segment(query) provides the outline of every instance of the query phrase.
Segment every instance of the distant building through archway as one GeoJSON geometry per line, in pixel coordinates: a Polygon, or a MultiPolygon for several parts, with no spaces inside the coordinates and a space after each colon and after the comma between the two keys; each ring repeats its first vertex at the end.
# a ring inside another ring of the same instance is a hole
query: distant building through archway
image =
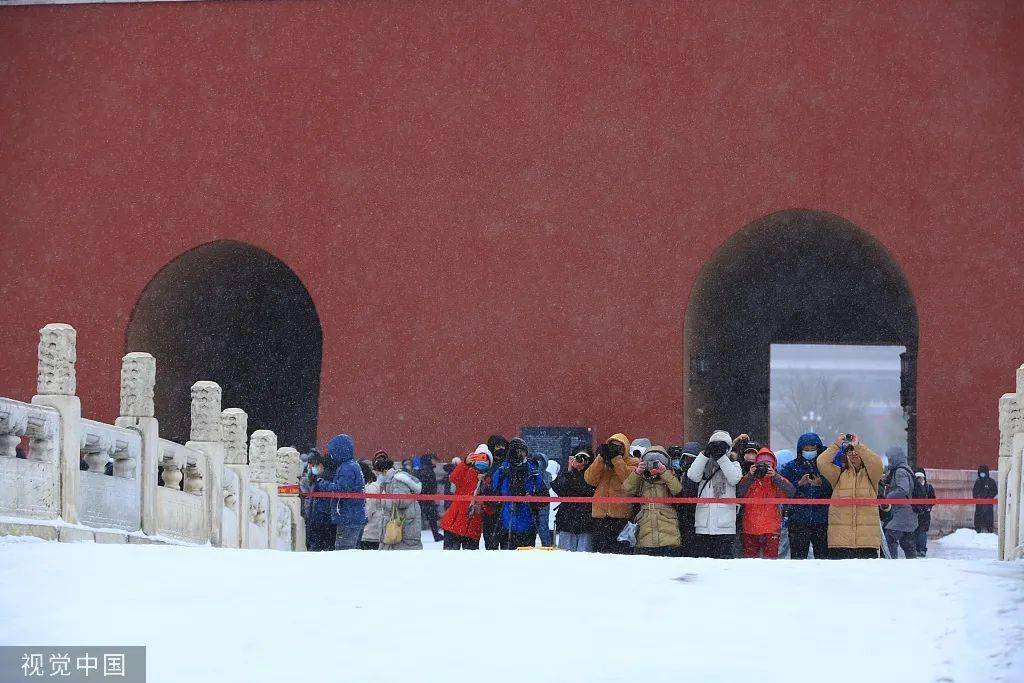
{"type": "MultiPolygon", "coordinates": [[[[769,438],[770,360],[772,344],[882,345],[906,347],[901,357],[900,401],[907,419],[907,444],[912,459],[916,453],[916,361],[918,349],[918,320],[914,298],[904,274],[887,250],[874,237],[838,216],[814,210],[788,210],[769,215],[745,227],[728,239],[704,265],[692,290],[685,317],[684,350],[684,434],[706,439],[713,430],[750,431],[756,439],[769,438]]],[[[880,449],[889,444],[871,444],[880,449]]],[[[823,434],[826,441],[835,435],[823,434]]]]}
{"type": "Polygon", "coordinates": [[[155,403],[163,437],[183,443],[188,440],[190,417],[190,387],[197,380],[213,380],[222,386],[224,407],[240,407],[249,414],[249,429],[271,429],[277,434],[280,444],[305,449],[315,445],[322,355],[322,334],[320,321],[312,300],[302,282],[288,266],[262,249],[238,241],[220,240],[199,246],[172,260],[151,279],[136,304],[126,334],[126,351],[146,351],[157,359],[155,403]]]}

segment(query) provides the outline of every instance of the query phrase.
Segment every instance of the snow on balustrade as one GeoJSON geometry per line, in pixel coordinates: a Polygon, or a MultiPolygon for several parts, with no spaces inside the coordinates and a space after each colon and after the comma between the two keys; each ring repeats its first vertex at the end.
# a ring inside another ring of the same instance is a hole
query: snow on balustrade
{"type": "Polygon", "coordinates": [[[141,480],[138,474],[138,464],[141,460],[142,439],[137,431],[105,424],[83,418],[80,422],[81,456],[90,468],[86,471],[81,471],[78,489],[78,509],[80,523],[94,528],[117,529],[131,532],[141,530],[141,480]],[[112,476],[105,475],[107,463],[111,462],[112,476]]]}
{"type": "Polygon", "coordinates": [[[58,412],[51,408],[0,397],[0,515],[38,519],[54,519],[60,516],[60,473],[58,457],[60,422],[58,412]],[[17,457],[22,438],[27,438],[27,446],[22,457],[17,457]]]}
{"type": "Polygon", "coordinates": [[[158,487],[156,493],[156,523],[158,535],[189,543],[202,544],[208,543],[210,538],[207,491],[204,482],[206,475],[206,460],[203,453],[164,439],[159,439],[161,479],[163,485],[158,487]]]}

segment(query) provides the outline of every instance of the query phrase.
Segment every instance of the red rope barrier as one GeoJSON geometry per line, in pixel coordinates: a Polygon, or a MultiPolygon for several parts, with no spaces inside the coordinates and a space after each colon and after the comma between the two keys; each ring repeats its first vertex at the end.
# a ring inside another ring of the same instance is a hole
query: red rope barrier
{"type": "Polygon", "coordinates": [[[279,493],[315,498],[346,499],[380,499],[391,500],[481,502],[515,502],[541,504],[546,503],[586,503],[639,504],[658,503],[671,505],[686,504],[792,505],[876,506],[881,505],[997,505],[997,499],[951,498],[917,499],[851,498],[825,499],[779,498],[652,498],[630,497],[582,497],[467,495],[443,494],[401,494],[354,492],[300,492],[297,486],[279,486],[279,493]]]}

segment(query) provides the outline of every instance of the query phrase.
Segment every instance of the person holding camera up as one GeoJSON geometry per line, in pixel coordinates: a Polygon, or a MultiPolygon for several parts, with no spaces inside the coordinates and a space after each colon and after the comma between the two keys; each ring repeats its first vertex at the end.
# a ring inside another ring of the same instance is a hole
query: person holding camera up
{"type": "MultiPolygon", "coordinates": [[[[478,550],[483,523],[483,505],[474,501],[453,501],[441,521],[441,527],[444,532],[444,550],[478,550]]],[[[489,450],[485,444],[480,444],[472,454],[468,455],[464,461],[460,459],[448,476],[454,488],[454,495],[476,496],[491,467],[492,457],[489,450]]]]}
{"type": "MultiPolygon", "coordinates": [[[[588,503],[559,503],[556,511],[555,520],[558,548],[572,552],[591,552],[593,547],[592,538],[592,505],[588,503]]],[[[584,445],[577,448],[575,452],[569,459],[565,468],[561,470],[552,482],[551,487],[559,497],[592,497],[596,489],[585,481],[584,473],[594,457],[589,446],[584,445]]]]}
{"type": "MultiPolygon", "coordinates": [[[[775,504],[752,504],[746,504],[743,517],[742,536],[743,558],[751,558],[778,559],[780,534],[782,521],[780,506],[775,504]]],[[[791,497],[795,492],[795,487],[784,477],[776,471],[777,461],[775,454],[769,448],[760,448],[749,472],[741,478],[737,485],[738,497],[753,499],[791,497]]]]}
{"type": "MultiPolygon", "coordinates": [[[[736,498],[736,485],[742,477],[741,465],[729,457],[733,441],[728,432],[720,430],[713,433],[708,444],[691,465],[687,472],[688,479],[698,484],[697,498],[736,498]]],[[[736,504],[709,503],[696,505],[695,528],[700,557],[730,559],[734,556],[732,548],[736,531],[736,504]]]]}
{"type": "MultiPolygon", "coordinates": [[[[623,483],[639,463],[639,459],[628,455],[629,439],[624,434],[618,433],[599,446],[597,456],[585,471],[585,481],[595,488],[595,497],[623,497],[623,483]]],[[[618,537],[632,515],[632,505],[613,503],[594,503],[592,507],[594,552],[603,553],[628,553],[629,547],[618,541],[618,537]]]]}
{"type": "MultiPolygon", "coordinates": [[[[641,503],[635,517],[636,529],[636,545],[635,550],[637,554],[668,557],[676,554],[681,541],[678,525],[678,518],[672,505],[660,503],[641,503]]],[[[670,461],[667,451],[660,446],[652,445],[645,450],[641,461],[625,481],[623,487],[625,495],[643,498],[666,498],[678,495],[683,487],[669,466],[670,461]]]]}
{"type": "MultiPolygon", "coordinates": [[[[793,505],[788,508],[788,526],[791,559],[807,559],[809,551],[812,547],[815,560],[828,558],[827,532],[828,526],[828,505],[793,505]]],[[[819,434],[808,432],[799,437],[797,447],[797,457],[781,469],[781,473],[795,488],[794,499],[829,499],[832,494],[831,485],[821,476],[816,463],[818,457],[825,449],[819,434]]]]}
{"type": "MultiPolygon", "coordinates": [[[[840,434],[828,448],[818,456],[816,463],[819,471],[832,487],[831,501],[846,498],[876,498],[883,468],[881,458],[861,442],[855,434],[840,434]]],[[[874,506],[848,506],[831,505],[828,514],[828,534],[829,556],[833,559],[877,559],[881,541],[881,531],[878,515],[878,508],[874,506]]]]}
{"type": "MultiPolygon", "coordinates": [[[[489,493],[502,496],[548,496],[548,491],[541,472],[535,461],[530,459],[527,444],[521,438],[514,438],[508,442],[505,461],[492,475],[489,493]]],[[[520,547],[534,547],[537,533],[537,504],[521,502],[504,502],[499,504],[498,518],[499,522],[498,542],[500,548],[514,550],[520,547]]]]}

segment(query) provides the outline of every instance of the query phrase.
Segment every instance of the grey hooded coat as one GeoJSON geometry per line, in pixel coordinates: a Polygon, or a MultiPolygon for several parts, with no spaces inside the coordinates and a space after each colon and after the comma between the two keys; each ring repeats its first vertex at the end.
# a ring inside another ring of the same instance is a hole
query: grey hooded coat
{"type": "MultiPolygon", "coordinates": [[[[901,447],[895,446],[886,450],[886,456],[889,461],[888,471],[883,479],[885,486],[884,497],[896,499],[911,499],[914,486],[914,476],[907,463],[907,456],[901,447]]],[[[885,526],[886,530],[905,532],[914,532],[918,525],[918,518],[911,505],[894,505],[892,509],[892,517],[885,526]]]]}

